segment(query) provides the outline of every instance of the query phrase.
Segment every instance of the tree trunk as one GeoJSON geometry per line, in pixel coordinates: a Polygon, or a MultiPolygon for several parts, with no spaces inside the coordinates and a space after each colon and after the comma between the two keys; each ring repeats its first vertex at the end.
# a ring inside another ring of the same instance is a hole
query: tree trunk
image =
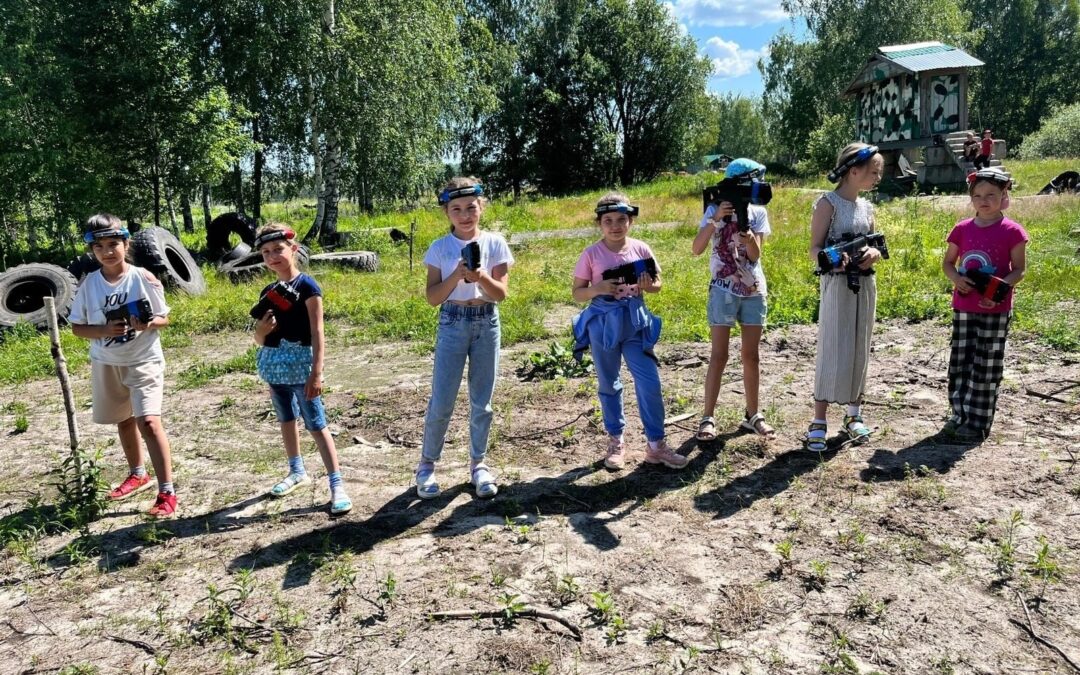
{"type": "Polygon", "coordinates": [[[339,141],[336,133],[332,132],[327,137],[323,166],[323,174],[324,184],[321,199],[323,206],[323,214],[321,230],[319,234],[319,242],[325,246],[334,246],[337,242],[337,227],[339,195],[340,149],[339,141]]]}
{"type": "Polygon", "coordinates": [[[210,184],[204,183],[201,188],[201,196],[204,224],[204,228],[208,228],[212,220],[210,208],[210,184]]]}
{"type": "Polygon", "coordinates": [[[38,233],[35,225],[31,198],[28,194],[24,199],[24,214],[26,222],[28,246],[31,251],[36,251],[39,244],[38,233]]]}
{"type": "Polygon", "coordinates": [[[184,231],[190,233],[194,232],[193,217],[189,192],[185,190],[181,195],[181,208],[184,227],[184,231]]]}
{"type": "Polygon", "coordinates": [[[261,217],[261,194],[264,157],[261,144],[262,138],[261,128],[257,114],[253,119],[252,124],[252,137],[256,147],[254,158],[253,179],[253,185],[254,191],[253,195],[252,216],[257,223],[261,217]]]}
{"type": "Polygon", "coordinates": [[[170,185],[166,182],[164,187],[165,195],[165,200],[169,218],[170,230],[174,234],[178,236],[179,232],[177,228],[176,219],[176,215],[174,205],[174,196],[170,185]]]}
{"type": "Polygon", "coordinates": [[[239,162],[234,163],[234,182],[235,196],[234,198],[236,210],[241,213],[245,213],[245,208],[243,192],[243,184],[241,168],[239,162]]]}
{"type": "Polygon", "coordinates": [[[304,243],[310,244],[318,239],[322,226],[323,221],[324,205],[322,195],[323,171],[323,160],[319,140],[318,114],[315,105],[315,97],[314,93],[315,87],[314,79],[310,78],[307,96],[312,130],[310,144],[314,167],[313,176],[313,193],[316,198],[316,212],[313,224],[303,239],[304,243]]]}
{"type": "Polygon", "coordinates": [[[161,183],[159,174],[156,165],[154,166],[153,172],[154,212],[154,223],[155,227],[160,227],[161,205],[161,183]]]}

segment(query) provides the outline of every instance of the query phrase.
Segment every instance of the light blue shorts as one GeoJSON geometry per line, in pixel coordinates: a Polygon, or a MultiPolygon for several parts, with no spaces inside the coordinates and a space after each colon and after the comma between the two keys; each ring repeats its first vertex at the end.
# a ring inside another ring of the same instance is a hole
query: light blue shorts
{"type": "Polygon", "coordinates": [[[736,322],[742,325],[759,326],[764,326],[766,322],[767,308],[767,301],[765,296],[759,295],[745,297],[734,295],[716,285],[710,285],[707,307],[707,318],[710,326],[723,326],[734,327],[736,322]]]}

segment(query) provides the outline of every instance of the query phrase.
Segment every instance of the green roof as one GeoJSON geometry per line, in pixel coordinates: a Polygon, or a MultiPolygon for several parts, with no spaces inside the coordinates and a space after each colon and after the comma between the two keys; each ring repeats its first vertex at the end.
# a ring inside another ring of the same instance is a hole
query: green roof
{"type": "Polygon", "coordinates": [[[945,44],[940,44],[887,52],[887,56],[892,59],[931,54],[953,50],[954,48],[945,44]]]}

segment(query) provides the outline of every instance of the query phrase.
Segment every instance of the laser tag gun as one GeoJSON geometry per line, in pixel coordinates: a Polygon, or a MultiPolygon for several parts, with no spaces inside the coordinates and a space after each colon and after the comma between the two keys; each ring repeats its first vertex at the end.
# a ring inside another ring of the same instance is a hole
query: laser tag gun
{"type": "Polygon", "coordinates": [[[300,293],[284,281],[278,281],[271,286],[250,311],[251,318],[259,320],[269,311],[273,311],[275,318],[281,320],[283,314],[288,311],[300,301],[300,293]]]}
{"type": "Polygon", "coordinates": [[[1006,283],[1003,279],[978,269],[964,270],[963,274],[972,284],[979,293],[984,297],[996,303],[1002,302],[1008,295],[1012,288],[1010,284],[1006,283]]]}
{"type": "Polygon", "coordinates": [[[470,271],[475,271],[480,268],[481,260],[480,244],[476,241],[472,241],[461,249],[461,258],[466,268],[470,271]]]}
{"type": "Polygon", "coordinates": [[[651,257],[631,262],[606,270],[602,274],[603,280],[616,280],[620,283],[632,285],[638,283],[639,276],[643,274],[647,274],[654,278],[658,278],[658,272],[654,258],[651,257]]]}
{"type": "Polygon", "coordinates": [[[862,260],[865,247],[874,247],[880,251],[883,258],[888,259],[889,254],[884,234],[880,233],[871,233],[857,236],[848,234],[819,251],[817,275],[829,273],[836,269],[843,269],[847,276],[847,286],[853,293],[858,293],[861,287],[860,277],[872,272],[872,270],[865,272],[858,267],[862,260]],[[844,254],[847,254],[848,262],[844,265],[844,254]]]}
{"type": "Polygon", "coordinates": [[[121,323],[129,328],[125,335],[110,338],[108,344],[121,343],[134,339],[136,330],[131,326],[131,318],[136,317],[143,325],[149,323],[153,317],[152,307],[148,299],[142,298],[110,309],[105,314],[106,322],[110,324],[121,323]]]}
{"type": "Polygon", "coordinates": [[[764,206],[770,202],[772,197],[771,185],[756,178],[755,174],[751,173],[736,177],[724,179],[714,186],[706,187],[703,191],[703,208],[707,210],[710,204],[718,207],[721,202],[729,202],[734,205],[738,221],[738,228],[740,232],[748,232],[750,228],[748,206],[752,204],[764,206]]]}

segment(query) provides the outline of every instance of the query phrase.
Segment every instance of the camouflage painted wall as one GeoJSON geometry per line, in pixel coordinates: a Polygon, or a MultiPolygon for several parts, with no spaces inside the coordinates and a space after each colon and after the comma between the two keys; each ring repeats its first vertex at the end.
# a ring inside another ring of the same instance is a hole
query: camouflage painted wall
{"type": "Polygon", "coordinates": [[[956,74],[931,76],[929,80],[929,95],[930,125],[932,133],[945,133],[960,130],[960,97],[961,89],[959,76],[956,74]]]}
{"type": "Polygon", "coordinates": [[[886,141],[911,140],[920,136],[919,85],[917,77],[905,74],[877,82],[861,90],[858,96],[857,131],[860,141],[868,143],[878,143],[886,141]]]}

